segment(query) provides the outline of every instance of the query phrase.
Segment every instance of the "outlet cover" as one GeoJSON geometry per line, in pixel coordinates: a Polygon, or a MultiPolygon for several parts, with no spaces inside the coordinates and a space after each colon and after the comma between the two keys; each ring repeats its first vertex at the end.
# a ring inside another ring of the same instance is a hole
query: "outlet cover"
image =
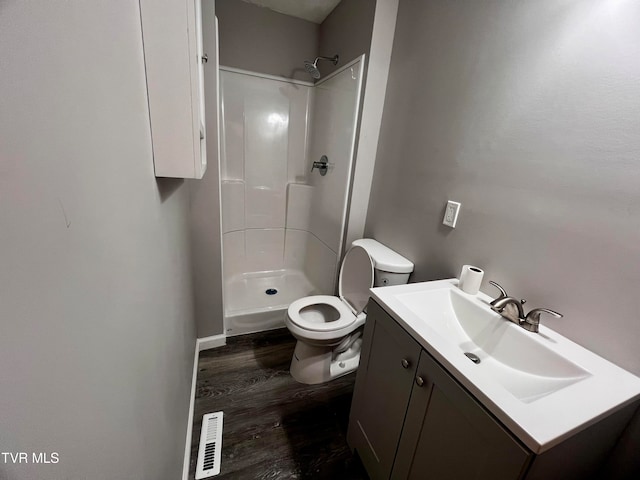
{"type": "Polygon", "coordinates": [[[455,228],[461,206],[461,203],[453,201],[448,201],[446,206],[445,213],[443,221],[443,224],[448,226],[452,228],[455,228]]]}

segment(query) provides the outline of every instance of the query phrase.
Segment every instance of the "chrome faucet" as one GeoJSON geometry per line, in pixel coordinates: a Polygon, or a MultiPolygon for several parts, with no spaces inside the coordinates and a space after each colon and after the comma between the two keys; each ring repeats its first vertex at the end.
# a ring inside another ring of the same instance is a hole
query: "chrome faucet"
{"type": "Polygon", "coordinates": [[[326,155],[322,155],[319,161],[315,161],[312,163],[312,167],[311,172],[312,172],[317,168],[321,176],[325,176],[329,168],[333,166],[333,164],[328,161],[328,157],[326,155]]]}
{"type": "Polygon", "coordinates": [[[509,320],[519,325],[525,317],[523,306],[526,301],[525,299],[519,300],[513,297],[505,296],[494,300],[490,305],[492,309],[509,320]]]}
{"type": "Polygon", "coordinates": [[[539,333],[540,315],[546,313],[557,318],[563,317],[562,314],[546,308],[535,308],[525,315],[523,306],[527,301],[523,299],[519,300],[513,297],[508,296],[505,290],[496,282],[490,281],[489,283],[500,290],[501,295],[495,299],[490,303],[491,309],[510,321],[533,333],[539,333]]]}

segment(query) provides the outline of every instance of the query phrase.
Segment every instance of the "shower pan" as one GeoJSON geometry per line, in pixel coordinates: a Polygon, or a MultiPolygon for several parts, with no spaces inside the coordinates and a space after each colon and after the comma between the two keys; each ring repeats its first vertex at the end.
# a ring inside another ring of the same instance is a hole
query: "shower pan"
{"type": "Polygon", "coordinates": [[[224,67],[220,67],[222,115],[221,156],[220,161],[222,202],[224,323],[226,335],[235,335],[283,327],[285,312],[291,302],[303,296],[334,293],[337,267],[341,257],[355,144],[364,55],[314,84],[224,67]]]}

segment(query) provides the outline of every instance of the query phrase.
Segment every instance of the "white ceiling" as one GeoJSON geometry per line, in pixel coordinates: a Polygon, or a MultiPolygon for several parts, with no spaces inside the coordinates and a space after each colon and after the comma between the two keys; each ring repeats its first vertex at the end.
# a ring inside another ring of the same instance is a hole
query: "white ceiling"
{"type": "Polygon", "coordinates": [[[310,21],[318,24],[322,23],[329,14],[337,5],[342,0],[243,0],[245,2],[264,7],[277,12],[310,21]]]}

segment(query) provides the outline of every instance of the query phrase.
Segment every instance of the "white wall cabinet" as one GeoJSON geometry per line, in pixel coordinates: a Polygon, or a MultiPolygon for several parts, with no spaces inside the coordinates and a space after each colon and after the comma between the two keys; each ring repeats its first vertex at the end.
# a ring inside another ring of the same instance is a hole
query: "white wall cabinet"
{"type": "MultiPolygon", "coordinates": [[[[202,178],[207,166],[204,96],[203,45],[202,36],[201,0],[140,0],[142,28],[155,173],[156,177],[202,178]]],[[[210,52],[211,60],[217,63],[217,52],[210,52]]]]}

